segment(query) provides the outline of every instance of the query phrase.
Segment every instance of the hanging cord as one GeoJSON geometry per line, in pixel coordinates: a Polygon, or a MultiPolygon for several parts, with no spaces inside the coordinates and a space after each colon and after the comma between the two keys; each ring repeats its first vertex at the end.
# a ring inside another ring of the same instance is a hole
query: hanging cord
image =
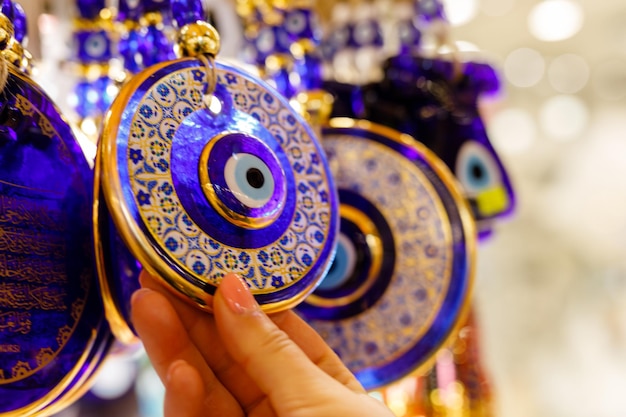
{"type": "Polygon", "coordinates": [[[1,54],[0,61],[0,93],[2,93],[7,85],[8,81],[9,74],[8,63],[6,59],[3,54],[1,54]]]}
{"type": "Polygon", "coordinates": [[[207,73],[207,87],[204,93],[203,101],[205,108],[211,111],[210,107],[217,84],[217,70],[216,66],[215,57],[211,55],[200,55],[196,58],[198,58],[205,68],[207,73]]]}

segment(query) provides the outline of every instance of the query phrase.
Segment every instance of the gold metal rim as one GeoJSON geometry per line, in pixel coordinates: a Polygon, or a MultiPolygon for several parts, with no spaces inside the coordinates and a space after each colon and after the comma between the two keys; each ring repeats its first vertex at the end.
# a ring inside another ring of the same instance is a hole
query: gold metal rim
{"type": "Polygon", "coordinates": [[[105,259],[105,252],[101,238],[100,229],[100,223],[108,220],[100,218],[99,204],[106,204],[106,201],[100,201],[102,169],[101,165],[102,159],[100,150],[97,151],[94,172],[94,199],[92,216],[94,244],[96,263],[96,268],[105,310],[105,315],[113,334],[122,344],[129,345],[133,345],[139,343],[139,338],[135,335],[126,319],[117,306],[110,288],[105,259]]]}

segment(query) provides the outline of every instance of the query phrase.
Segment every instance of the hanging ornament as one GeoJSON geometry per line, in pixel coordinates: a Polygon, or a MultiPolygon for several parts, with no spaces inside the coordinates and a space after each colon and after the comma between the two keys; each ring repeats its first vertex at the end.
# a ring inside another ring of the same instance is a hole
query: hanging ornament
{"type": "Polygon", "coordinates": [[[28,67],[20,40],[25,41],[25,22],[22,9],[11,1],[4,1],[0,10],[0,48],[4,48],[0,60],[0,157],[2,161],[0,173],[0,271],[0,416],[48,415],[60,410],[87,385],[113,340],[106,321],[94,271],[90,227],[93,177],[89,166],[69,126],[46,94],[24,73],[28,67]]]}
{"type": "Polygon", "coordinates": [[[111,10],[107,8],[105,0],[77,0],[76,5],[77,16],[74,21],[73,44],[73,57],[77,75],[77,79],[73,94],[73,108],[77,117],[77,124],[81,131],[94,142],[97,135],[97,128],[101,121],[104,113],[110,105],[117,91],[114,81],[111,76],[111,62],[114,56],[114,29],[111,10]]]}
{"type": "Polygon", "coordinates": [[[384,386],[428,365],[436,353],[453,336],[466,311],[471,291],[475,236],[471,215],[455,185],[453,177],[436,156],[408,135],[364,121],[349,119],[333,119],[322,131],[324,148],[327,153],[339,191],[341,224],[337,254],[328,274],[316,291],[297,307],[298,312],[316,329],[367,389],[384,386]]]}
{"type": "MultiPolygon", "coordinates": [[[[105,199],[98,199],[98,206],[105,206],[124,242],[142,266],[201,308],[210,310],[214,293],[222,277],[229,272],[237,272],[246,280],[256,298],[267,312],[292,308],[310,293],[325,273],[334,253],[338,222],[336,193],[325,156],[312,131],[282,96],[267,84],[240,70],[215,60],[219,47],[219,37],[215,29],[203,21],[197,1],[173,0],[172,7],[179,32],[177,49],[181,59],[162,63],[145,69],[124,86],[108,114],[102,132],[96,180],[105,199]]],[[[95,212],[95,228],[106,220],[95,212]]],[[[109,282],[124,278],[108,275],[109,282]]]]}

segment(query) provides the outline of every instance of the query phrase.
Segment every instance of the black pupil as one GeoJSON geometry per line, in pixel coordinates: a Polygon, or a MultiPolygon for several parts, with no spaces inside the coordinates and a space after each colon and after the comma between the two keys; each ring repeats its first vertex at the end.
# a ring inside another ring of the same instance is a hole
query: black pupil
{"type": "Polygon", "coordinates": [[[483,168],[480,164],[473,164],[471,168],[471,173],[473,177],[479,180],[483,178],[485,174],[485,172],[483,168]]]}
{"type": "Polygon", "coordinates": [[[259,189],[263,186],[265,181],[264,178],[263,174],[259,169],[255,168],[249,168],[246,174],[246,178],[249,184],[254,188],[259,189]]]}

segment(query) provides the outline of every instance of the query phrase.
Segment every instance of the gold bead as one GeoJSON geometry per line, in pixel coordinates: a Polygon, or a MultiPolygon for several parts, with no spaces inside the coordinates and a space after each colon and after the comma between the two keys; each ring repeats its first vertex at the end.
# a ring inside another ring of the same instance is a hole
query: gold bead
{"type": "Polygon", "coordinates": [[[144,14],[141,19],[141,23],[146,26],[158,26],[163,25],[163,17],[161,13],[157,12],[149,12],[145,14],[144,14]]]}
{"type": "Polygon", "coordinates": [[[219,52],[220,46],[220,36],[216,29],[211,25],[202,21],[197,22],[185,25],[180,31],[178,37],[178,45],[179,55],[186,57],[197,57],[201,55],[206,55],[215,56],[219,52]]]}
{"type": "Polygon", "coordinates": [[[11,39],[14,35],[14,27],[12,23],[8,17],[0,12],[0,49],[5,49],[11,39]]]}
{"type": "Polygon", "coordinates": [[[12,39],[7,48],[1,52],[6,60],[15,66],[21,69],[23,66],[24,52],[24,48],[19,42],[14,39],[12,39]]]}

